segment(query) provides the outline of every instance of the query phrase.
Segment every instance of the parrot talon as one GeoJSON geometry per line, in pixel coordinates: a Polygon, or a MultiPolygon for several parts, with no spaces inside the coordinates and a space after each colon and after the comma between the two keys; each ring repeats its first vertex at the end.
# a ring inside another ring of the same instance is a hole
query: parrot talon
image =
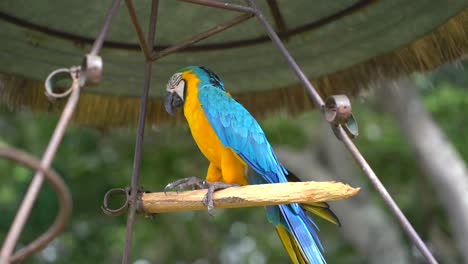
{"type": "Polygon", "coordinates": [[[205,180],[199,178],[194,176],[190,177],[177,180],[166,185],[164,189],[164,193],[166,194],[168,190],[173,189],[177,192],[181,191],[185,188],[188,187],[192,187],[190,188],[195,189],[197,187],[200,189],[207,189],[208,187],[205,180]]]}
{"type": "Polygon", "coordinates": [[[206,206],[209,213],[211,216],[214,208],[213,197],[213,193],[218,190],[227,188],[241,186],[235,183],[231,184],[226,183],[222,182],[207,182],[207,181],[194,176],[191,177],[185,178],[177,180],[166,185],[164,189],[164,193],[166,194],[168,190],[173,189],[178,192],[182,190],[187,187],[191,187],[193,189],[207,189],[207,192],[203,198],[201,202],[206,206]]]}
{"type": "Polygon", "coordinates": [[[237,187],[241,185],[234,183],[230,184],[222,182],[206,182],[207,187],[207,192],[204,197],[203,196],[202,202],[207,208],[209,214],[212,215],[212,214],[214,207],[213,196],[214,192],[221,189],[225,189],[231,187],[237,187]]]}

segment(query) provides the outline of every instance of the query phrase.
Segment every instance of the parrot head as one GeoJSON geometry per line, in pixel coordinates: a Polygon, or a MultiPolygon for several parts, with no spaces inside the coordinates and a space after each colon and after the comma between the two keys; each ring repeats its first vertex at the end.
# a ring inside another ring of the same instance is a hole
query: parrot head
{"type": "Polygon", "coordinates": [[[164,101],[165,109],[169,114],[173,115],[176,108],[183,106],[185,99],[187,86],[187,82],[191,80],[187,78],[187,73],[193,73],[189,76],[194,76],[198,78],[201,86],[209,84],[224,90],[224,85],[222,81],[215,73],[208,69],[204,67],[200,66],[188,66],[177,71],[169,80],[166,87],[166,95],[164,101]]]}

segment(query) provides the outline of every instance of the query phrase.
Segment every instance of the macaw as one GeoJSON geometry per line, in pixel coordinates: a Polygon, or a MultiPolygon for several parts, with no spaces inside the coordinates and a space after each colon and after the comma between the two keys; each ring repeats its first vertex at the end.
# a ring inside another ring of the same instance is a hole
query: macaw
{"type": "MultiPolygon", "coordinates": [[[[181,179],[167,185],[165,190],[173,188],[181,189],[191,185],[209,189],[203,200],[209,211],[213,209],[212,195],[215,190],[232,186],[252,184],[278,183],[299,180],[280,163],[272,147],[268,141],[262,129],[252,115],[225,90],[222,80],[214,73],[205,67],[193,66],[188,66],[175,73],[170,79],[167,85],[164,103],[167,112],[173,115],[175,108],[183,106],[183,111],[194,139],[200,150],[210,162],[205,180],[192,177],[181,179]],[[254,175],[247,173],[249,166],[255,171],[254,175]]],[[[293,263],[298,264],[307,263],[322,264],[326,262],[322,254],[323,248],[317,233],[318,228],[307,211],[312,212],[331,222],[339,225],[339,220],[326,203],[320,203],[300,204],[295,203],[275,206],[266,206],[267,218],[276,228],[277,232],[293,263]]]]}

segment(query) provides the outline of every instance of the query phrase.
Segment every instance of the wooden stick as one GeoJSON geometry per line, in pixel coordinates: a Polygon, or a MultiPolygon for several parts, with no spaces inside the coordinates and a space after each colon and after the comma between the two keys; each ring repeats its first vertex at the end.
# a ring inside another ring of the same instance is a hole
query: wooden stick
{"type": "MultiPolygon", "coordinates": [[[[358,193],[360,188],[354,188],[346,184],[338,182],[294,182],[273,184],[251,185],[239,187],[233,187],[222,190],[216,191],[213,198],[215,208],[232,208],[275,205],[279,204],[317,202],[338,200],[353,196],[358,193]]],[[[207,191],[205,190],[193,190],[176,193],[177,192],[169,192],[143,193],[141,203],[144,212],[151,214],[156,213],[195,210],[206,210],[206,206],[202,205],[202,200],[207,191]]]]}

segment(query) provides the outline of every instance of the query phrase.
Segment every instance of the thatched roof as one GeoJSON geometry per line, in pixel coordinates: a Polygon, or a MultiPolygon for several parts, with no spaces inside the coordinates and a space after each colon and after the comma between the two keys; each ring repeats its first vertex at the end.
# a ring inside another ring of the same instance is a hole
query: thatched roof
{"type": "MultiPolygon", "coordinates": [[[[287,27],[280,30],[288,48],[322,95],[342,93],[354,95],[374,81],[408,74],[417,71],[427,71],[468,54],[468,3],[464,0],[437,1],[421,0],[408,1],[402,0],[361,1],[343,0],[339,1],[291,1],[279,3],[287,27]]],[[[36,111],[52,111],[60,109],[62,102],[51,104],[44,95],[43,80],[52,70],[80,63],[99,27],[109,3],[102,1],[91,1],[85,5],[81,2],[60,1],[51,6],[42,1],[33,9],[30,1],[0,1],[0,73],[0,101],[12,107],[27,106],[36,111]]],[[[148,115],[149,124],[162,124],[171,121],[163,109],[161,97],[167,80],[176,69],[192,64],[204,65],[214,70],[225,82],[227,87],[253,114],[260,116],[283,109],[291,113],[298,113],[312,108],[311,102],[284,60],[268,40],[258,22],[253,19],[197,44],[189,50],[172,55],[155,62],[148,115]]],[[[100,86],[86,88],[83,93],[74,120],[87,125],[102,127],[122,126],[136,123],[139,106],[143,67],[143,58],[123,5],[112,25],[110,34],[101,54],[104,60],[104,75],[100,86]]],[[[158,49],[192,35],[238,14],[173,1],[161,1],[156,41],[158,49]]],[[[137,11],[142,15],[147,13],[149,1],[138,1],[137,11]]],[[[267,5],[259,1],[260,8],[268,13],[267,5]]]]}

